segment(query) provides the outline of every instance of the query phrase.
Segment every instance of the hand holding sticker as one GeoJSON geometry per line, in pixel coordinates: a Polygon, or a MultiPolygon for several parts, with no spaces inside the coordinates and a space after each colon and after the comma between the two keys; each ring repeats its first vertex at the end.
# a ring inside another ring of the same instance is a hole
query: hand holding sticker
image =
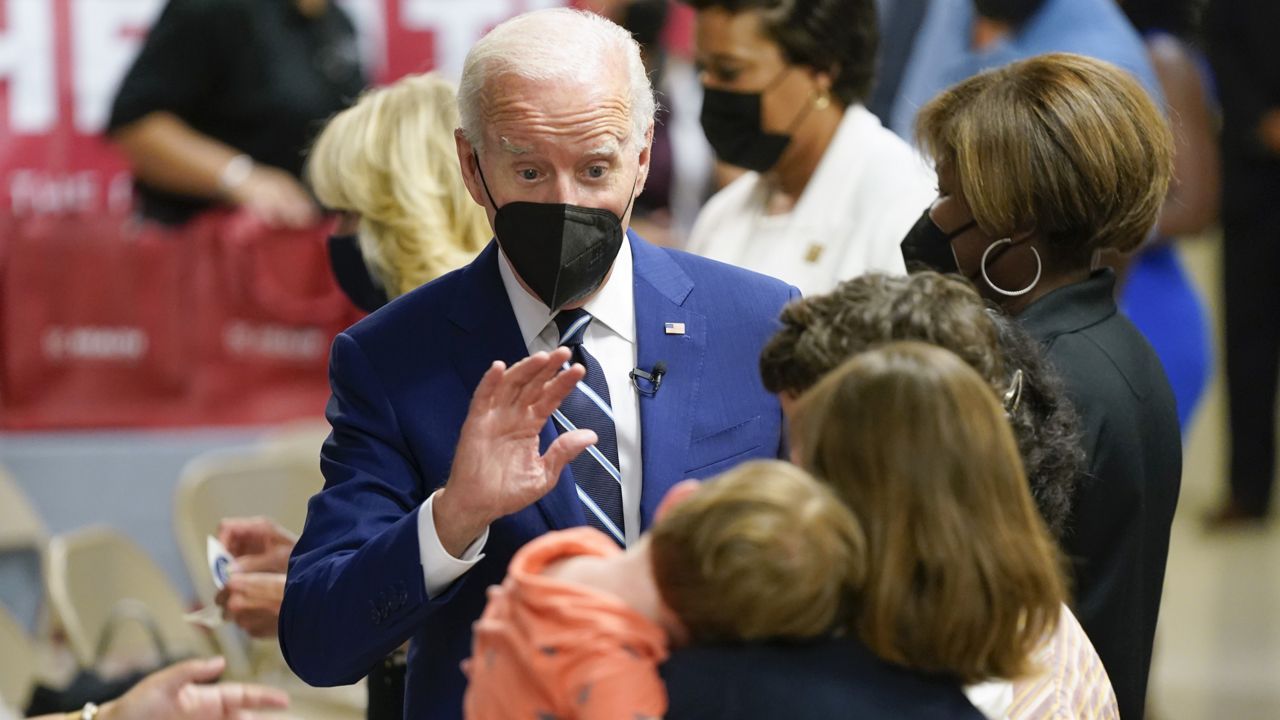
{"type": "MultiPolygon", "coordinates": [[[[208,565],[212,580],[216,588],[220,591],[224,589],[230,577],[233,562],[232,557],[220,541],[212,536],[207,536],[206,549],[208,565]]],[[[187,613],[183,616],[185,621],[209,628],[215,628],[221,626],[224,622],[222,609],[216,605],[210,605],[199,610],[187,613]]]]}
{"type": "Polygon", "coordinates": [[[212,536],[207,536],[206,548],[208,565],[214,584],[218,590],[222,590],[226,585],[231,573],[233,560],[230,554],[219,540],[212,536]]]}

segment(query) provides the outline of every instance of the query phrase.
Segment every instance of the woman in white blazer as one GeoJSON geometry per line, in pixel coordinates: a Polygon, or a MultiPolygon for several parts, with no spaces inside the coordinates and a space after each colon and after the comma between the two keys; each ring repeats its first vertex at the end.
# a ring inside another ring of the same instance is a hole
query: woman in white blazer
{"type": "Polygon", "coordinates": [[[688,246],[691,251],[778,277],[809,294],[830,290],[839,281],[871,271],[903,273],[900,241],[936,195],[935,176],[922,158],[862,106],[872,80],[878,35],[875,0],[818,0],[801,4],[777,0],[691,0],[697,11],[697,47],[704,91],[702,126],[720,161],[748,170],[710,199],[695,223],[688,246]]]}

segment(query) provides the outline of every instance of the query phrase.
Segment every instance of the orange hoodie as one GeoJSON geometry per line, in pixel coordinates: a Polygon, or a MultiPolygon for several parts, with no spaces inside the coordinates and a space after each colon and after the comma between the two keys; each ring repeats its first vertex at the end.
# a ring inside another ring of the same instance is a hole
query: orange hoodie
{"type": "Polygon", "coordinates": [[[470,681],[463,704],[467,720],[633,720],[662,717],[667,707],[667,696],[656,667],[667,658],[668,642],[665,630],[612,594],[542,575],[551,563],[577,556],[609,557],[623,552],[612,539],[595,529],[583,527],[549,533],[530,542],[515,554],[501,588],[493,588],[486,609],[476,625],[472,657],[463,667],[470,681]]]}

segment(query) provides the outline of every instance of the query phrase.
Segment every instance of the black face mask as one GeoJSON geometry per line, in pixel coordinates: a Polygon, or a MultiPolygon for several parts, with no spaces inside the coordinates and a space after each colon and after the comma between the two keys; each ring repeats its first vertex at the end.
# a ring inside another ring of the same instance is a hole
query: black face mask
{"type": "Polygon", "coordinates": [[[908,270],[918,269],[922,265],[929,269],[944,273],[954,273],[959,271],[954,252],[951,246],[951,240],[977,225],[975,220],[950,233],[942,231],[929,215],[930,210],[926,209],[920,218],[908,232],[901,243],[901,251],[908,270]]]}
{"type": "Polygon", "coordinates": [[[355,306],[370,314],[387,303],[388,297],[386,290],[370,272],[361,252],[356,235],[335,235],[328,238],[327,246],[331,269],[339,286],[355,306]]]}
{"type": "MultiPolygon", "coordinates": [[[[498,207],[488,187],[477,156],[473,155],[481,179],[490,201],[496,209],[495,230],[498,242],[516,273],[544,304],[554,312],[595,292],[604,281],[622,245],[623,233],[620,217],[605,209],[580,207],[573,205],[516,201],[498,207]]],[[[623,216],[630,208],[630,200],[623,216]]]]}
{"type": "MultiPolygon", "coordinates": [[[[729,91],[705,87],[700,120],[709,143],[719,158],[726,163],[758,172],[765,172],[774,167],[791,140],[791,134],[808,114],[808,109],[802,110],[786,134],[766,133],[762,125],[762,109],[763,95],[778,84],[790,68],[785,69],[761,91],[748,93],[729,91]]],[[[812,102],[805,107],[812,108],[812,102]]]]}

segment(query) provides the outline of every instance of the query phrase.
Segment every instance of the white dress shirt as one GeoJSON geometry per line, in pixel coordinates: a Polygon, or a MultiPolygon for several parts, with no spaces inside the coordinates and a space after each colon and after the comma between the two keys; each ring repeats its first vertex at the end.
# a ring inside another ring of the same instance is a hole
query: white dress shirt
{"type": "MultiPolygon", "coordinates": [[[[608,386],[616,433],[622,482],[623,511],[626,541],[631,544],[639,537],[642,478],[639,403],[629,375],[636,362],[636,335],[633,288],[633,262],[628,237],[623,242],[606,283],[584,308],[593,318],[584,335],[584,348],[600,363],[608,386]]],[[[434,492],[423,504],[418,519],[420,553],[428,596],[435,597],[483,557],[482,551],[488,537],[488,529],[457,559],[442,547],[434,522],[433,511],[434,492]]],[[[503,284],[529,353],[554,350],[558,346],[559,334],[553,314],[545,304],[521,287],[505,255],[499,252],[499,268],[503,284]]]]}
{"type": "Polygon", "coordinates": [[[708,200],[694,227],[687,247],[692,252],[778,278],[799,288],[805,296],[831,291],[838,282],[873,271],[904,275],[905,268],[899,244],[936,196],[936,177],[932,170],[910,146],[880,124],[878,119],[858,103],[847,108],[833,139],[793,209],[787,214],[765,215],[770,183],[765,175],[748,171],[708,200]]]}

